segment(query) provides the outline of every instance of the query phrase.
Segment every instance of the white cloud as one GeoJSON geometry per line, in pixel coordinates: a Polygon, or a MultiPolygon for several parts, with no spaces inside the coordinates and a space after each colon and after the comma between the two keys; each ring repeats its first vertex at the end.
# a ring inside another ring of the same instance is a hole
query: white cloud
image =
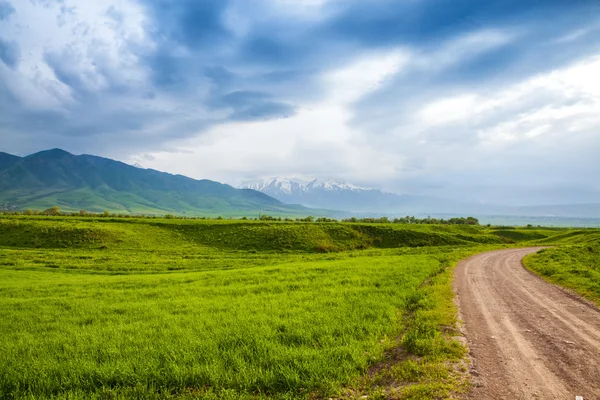
{"type": "Polygon", "coordinates": [[[420,54],[415,57],[413,67],[422,70],[443,70],[452,66],[458,63],[501,47],[513,42],[519,38],[519,32],[515,31],[494,29],[483,29],[468,33],[458,37],[453,37],[443,42],[433,51],[420,54]]]}
{"type": "Polygon", "coordinates": [[[471,94],[462,95],[435,101],[427,105],[418,113],[417,117],[423,125],[428,125],[432,126],[439,125],[443,125],[454,122],[468,119],[473,117],[473,111],[477,106],[478,96],[471,94]]]}
{"type": "MultiPolygon", "coordinates": [[[[268,28],[289,21],[289,28],[277,33],[275,43],[305,44],[306,33],[341,10],[340,2],[321,0],[260,0],[256,3],[234,1],[221,20],[233,33],[234,39],[201,55],[210,61],[188,62],[201,56],[176,42],[164,52],[167,70],[170,56],[177,55],[186,61],[174,60],[173,74],[188,85],[170,91],[152,83],[152,65],[138,54],[155,55],[144,10],[136,0],[102,2],[87,0],[49,2],[45,8],[28,1],[15,2],[16,13],[0,24],[3,39],[18,42],[22,56],[15,71],[0,64],[0,82],[28,109],[63,113],[68,121],[78,123],[76,112],[81,109],[88,124],[116,120],[101,137],[117,141],[122,137],[145,148],[128,160],[145,166],[192,176],[232,182],[275,175],[304,176],[331,176],[358,183],[368,182],[401,192],[403,182],[435,183],[443,196],[445,188],[457,187],[475,171],[503,171],[495,179],[531,181],[535,165],[550,166],[558,160],[569,165],[568,172],[555,171],[557,182],[572,179],[583,182],[590,177],[581,171],[599,169],[600,163],[589,154],[600,153],[600,58],[588,58],[551,72],[510,81],[512,71],[503,75],[503,86],[481,79],[464,79],[458,75],[471,73],[489,54],[529,39],[526,29],[493,27],[449,36],[436,43],[391,46],[386,40],[368,50],[356,41],[325,37],[314,54],[307,50],[307,59],[266,62],[245,62],[239,53],[245,38],[260,38],[268,28]],[[231,91],[258,91],[274,102],[297,105],[297,114],[289,118],[264,121],[223,123],[229,115],[226,105],[216,110],[212,102],[231,91]],[[200,76],[202,69],[222,70],[225,83],[200,76]],[[59,80],[61,76],[84,94],[96,99],[81,101],[82,94],[59,80]],[[271,79],[261,77],[287,73],[291,78],[271,79]],[[357,55],[341,66],[353,51],[357,55]],[[321,55],[321,46],[332,53],[321,55]]],[[[567,46],[593,34],[599,28],[587,26],[544,44],[548,46],[567,46]]],[[[121,158],[128,149],[113,153],[121,158]]],[[[77,139],[77,125],[70,137],[77,139]]],[[[48,134],[60,136],[59,128],[48,134]]]]}
{"type": "MultiPolygon", "coordinates": [[[[329,95],[325,100],[303,109],[294,117],[275,121],[230,124],[214,127],[206,134],[175,145],[191,153],[152,152],[152,167],[191,175],[198,178],[208,177],[236,184],[246,179],[277,175],[302,177],[331,176],[358,182],[367,182],[399,191],[403,180],[425,179],[424,184],[436,181],[435,177],[454,176],[455,182],[445,182],[456,187],[464,184],[460,177],[478,170],[504,170],[504,180],[513,175],[514,185],[548,184],[549,179],[530,180],[533,159],[542,166],[557,160],[570,163],[569,171],[581,170],[590,146],[599,146],[592,138],[600,126],[600,92],[594,72],[600,68],[600,59],[589,59],[562,69],[528,79],[496,91],[490,91],[486,88],[432,101],[397,128],[396,134],[377,137],[378,132],[362,131],[352,126],[351,104],[378,87],[381,81],[401,70],[409,59],[403,52],[391,51],[368,60],[363,58],[323,76],[329,95]],[[444,141],[444,137],[457,133],[461,139],[444,141]],[[536,155],[536,149],[542,151],[537,158],[523,158],[523,154],[536,155]],[[361,76],[361,71],[369,71],[368,76],[361,76]]],[[[584,182],[589,177],[582,175],[572,183],[584,182]]],[[[443,191],[435,194],[453,196],[443,191]]]]}
{"type": "MultiPolygon", "coordinates": [[[[249,178],[266,177],[275,174],[293,176],[329,176],[363,181],[375,178],[393,178],[397,162],[401,162],[401,157],[391,157],[387,154],[381,154],[370,147],[365,137],[350,126],[351,113],[348,108],[349,104],[376,89],[388,78],[400,69],[407,58],[404,52],[396,50],[366,54],[347,65],[325,74],[322,81],[327,94],[322,101],[302,107],[294,117],[261,122],[233,123],[214,127],[197,138],[178,143],[175,147],[193,151],[189,153],[158,152],[150,154],[154,159],[152,167],[191,175],[198,178],[209,177],[235,183],[249,178]]],[[[142,158],[141,154],[130,159],[132,163],[142,158]]]]}
{"type": "MultiPolygon", "coordinates": [[[[587,121],[590,125],[600,126],[600,74],[600,58],[593,58],[568,67],[535,77],[492,93],[485,90],[478,93],[470,93],[432,101],[421,109],[417,116],[418,121],[423,127],[460,125],[466,129],[476,129],[478,138],[486,145],[503,145],[517,142],[521,140],[536,140],[541,136],[553,135],[558,136],[564,135],[566,131],[556,132],[556,126],[560,123],[575,127],[578,121],[587,121]]],[[[583,127],[579,125],[580,129],[569,129],[570,134],[576,134],[583,127]]]]}
{"type": "Polygon", "coordinates": [[[347,104],[355,102],[367,94],[375,91],[384,85],[387,79],[391,78],[409,62],[410,56],[407,52],[399,49],[395,49],[384,53],[377,53],[365,54],[343,67],[325,74],[323,78],[325,86],[330,88],[328,101],[341,104],[347,104]]]}
{"type": "Polygon", "coordinates": [[[67,74],[86,90],[95,91],[106,89],[109,83],[135,88],[143,85],[146,79],[146,71],[139,66],[137,56],[130,49],[153,45],[144,36],[144,15],[139,6],[133,1],[106,2],[65,0],[60,2],[49,2],[43,6],[27,1],[17,2],[10,22],[3,30],[3,36],[18,43],[22,50],[17,70],[8,81],[13,94],[29,107],[55,109],[70,105],[74,95],[72,88],[62,82],[50,63],[61,65],[61,73],[67,74]]]}

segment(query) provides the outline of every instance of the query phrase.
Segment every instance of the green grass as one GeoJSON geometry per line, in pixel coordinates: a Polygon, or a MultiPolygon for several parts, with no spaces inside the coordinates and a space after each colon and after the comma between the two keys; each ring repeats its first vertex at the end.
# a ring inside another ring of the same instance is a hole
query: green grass
{"type": "MultiPolygon", "coordinates": [[[[400,335],[404,327],[402,311],[421,299],[419,284],[440,269],[440,260],[434,253],[399,257],[381,256],[373,261],[358,257],[342,260],[318,261],[227,271],[118,276],[88,275],[66,275],[48,272],[6,270],[2,272],[0,319],[1,345],[0,373],[3,377],[0,393],[17,396],[28,393],[44,396],[84,393],[89,396],[134,390],[141,393],[182,394],[188,389],[228,390],[241,396],[264,394],[277,398],[300,397],[309,392],[329,396],[365,371],[371,363],[380,359],[386,347],[379,342],[400,335]]],[[[417,338],[410,341],[416,349],[427,346],[417,338]]]]}
{"type": "Polygon", "coordinates": [[[0,245],[19,247],[57,248],[66,247],[93,247],[101,243],[106,247],[131,248],[157,247],[157,242],[173,246],[197,245],[226,250],[329,252],[357,249],[486,244],[500,244],[506,242],[482,228],[467,226],[376,224],[273,222],[267,223],[261,222],[226,220],[221,221],[121,219],[99,219],[72,217],[15,217],[0,219],[0,245]]]}
{"type": "MultiPolygon", "coordinates": [[[[538,252],[525,258],[524,263],[527,268],[537,273],[550,282],[566,287],[591,300],[600,306],[600,240],[589,240],[589,243],[584,245],[571,245],[562,247],[545,249],[538,252]]],[[[577,239],[582,239],[580,235],[576,235],[577,239]]],[[[567,239],[572,240],[572,235],[567,239]]]]}
{"type": "MultiPolygon", "coordinates": [[[[456,313],[451,285],[452,267],[458,260],[477,252],[509,245],[523,245],[560,235],[559,240],[583,239],[567,230],[547,230],[544,239],[534,235],[499,237],[493,228],[461,226],[414,226],[381,224],[299,223],[50,217],[0,217],[0,399],[113,399],[264,398],[275,399],[352,398],[367,395],[371,398],[447,398],[469,387],[459,371],[466,349],[456,341],[456,313]]],[[[597,231],[588,230],[584,236],[594,237],[597,231]]]]}

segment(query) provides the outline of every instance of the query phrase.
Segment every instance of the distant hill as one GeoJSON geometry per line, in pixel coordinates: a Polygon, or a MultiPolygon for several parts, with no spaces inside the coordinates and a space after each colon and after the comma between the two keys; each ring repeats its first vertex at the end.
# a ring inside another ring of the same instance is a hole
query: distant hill
{"type": "Polygon", "coordinates": [[[171,213],[194,215],[249,215],[261,213],[296,215],[306,215],[314,211],[301,206],[285,204],[263,193],[248,189],[236,189],[228,185],[208,180],[197,180],[182,176],[136,167],[120,162],[90,155],[74,155],[59,149],[54,149],[37,153],[23,158],[0,152],[0,208],[11,209],[43,209],[58,205],[64,210],[110,211],[128,213],[162,214],[171,213]]]}
{"type": "Polygon", "coordinates": [[[600,218],[600,204],[546,205],[516,207],[487,204],[477,204],[462,202],[430,196],[424,196],[390,193],[370,188],[361,187],[347,182],[328,179],[318,179],[307,181],[277,177],[265,180],[252,181],[244,183],[239,187],[248,188],[260,191],[286,203],[301,204],[308,207],[337,210],[358,214],[417,215],[436,215],[446,217],[462,215],[489,216],[521,216],[554,218],[558,217],[577,218],[600,218]]]}

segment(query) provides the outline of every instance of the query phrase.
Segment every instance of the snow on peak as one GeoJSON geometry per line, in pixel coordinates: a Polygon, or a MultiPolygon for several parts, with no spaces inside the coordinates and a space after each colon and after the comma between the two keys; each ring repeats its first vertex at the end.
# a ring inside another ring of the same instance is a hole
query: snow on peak
{"type": "Polygon", "coordinates": [[[310,181],[305,181],[298,179],[275,177],[265,180],[254,181],[243,183],[240,187],[252,189],[264,192],[278,192],[288,194],[317,190],[336,191],[352,191],[356,192],[373,190],[372,189],[360,187],[346,182],[332,179],[314,179],[310,181]]]}
{"type": "Polygon", "coordinates": [[[344,181],[339,181],[332,179],[315,179],[307,185],[307,188],[320,188],[331,191],[336,190],[364,191],[372,190],[372,189],[360,187],[344,181]]]}
{"type": "Polygon", "coordinates": [[[265,192],[268,191],[279,191],[287,194],[291,194],[299,190],[303,190],[305,186],[305,182],[295,179],[291,179],[278,177],[274,177],[266,180],[262,180],[247,182],[242,184],[241,187],[265,192]]]}

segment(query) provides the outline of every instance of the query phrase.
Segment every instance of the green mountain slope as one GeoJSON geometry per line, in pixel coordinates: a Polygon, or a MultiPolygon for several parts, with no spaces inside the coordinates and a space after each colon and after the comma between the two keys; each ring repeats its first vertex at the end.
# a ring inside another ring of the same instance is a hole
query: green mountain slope
{"type": "Polygon", "coordinates": [[[114,160],[88,155],[77,156],[57,148],[21,158],[4,153],[0,153],[0,205],[14,209],[43,209],[58,205],[64,210],[86,210],[96,212],[107,210],[115,212],[156,214],[175,213],[191,215],[247,215],[260,212],[275,214],[308,214],[310,210],[301,206],[287,205],[260,192],[244,189],[236,189],[231,186],[208,180],[196,180],[179,175],[174,175],[153,170],[134,167],[114,160]]]}
{"type": "Polygon", "coordinates": [[[21,158],[7,153],[0,152],[0,170],[7,168],[21,160],[21,158]]]}

